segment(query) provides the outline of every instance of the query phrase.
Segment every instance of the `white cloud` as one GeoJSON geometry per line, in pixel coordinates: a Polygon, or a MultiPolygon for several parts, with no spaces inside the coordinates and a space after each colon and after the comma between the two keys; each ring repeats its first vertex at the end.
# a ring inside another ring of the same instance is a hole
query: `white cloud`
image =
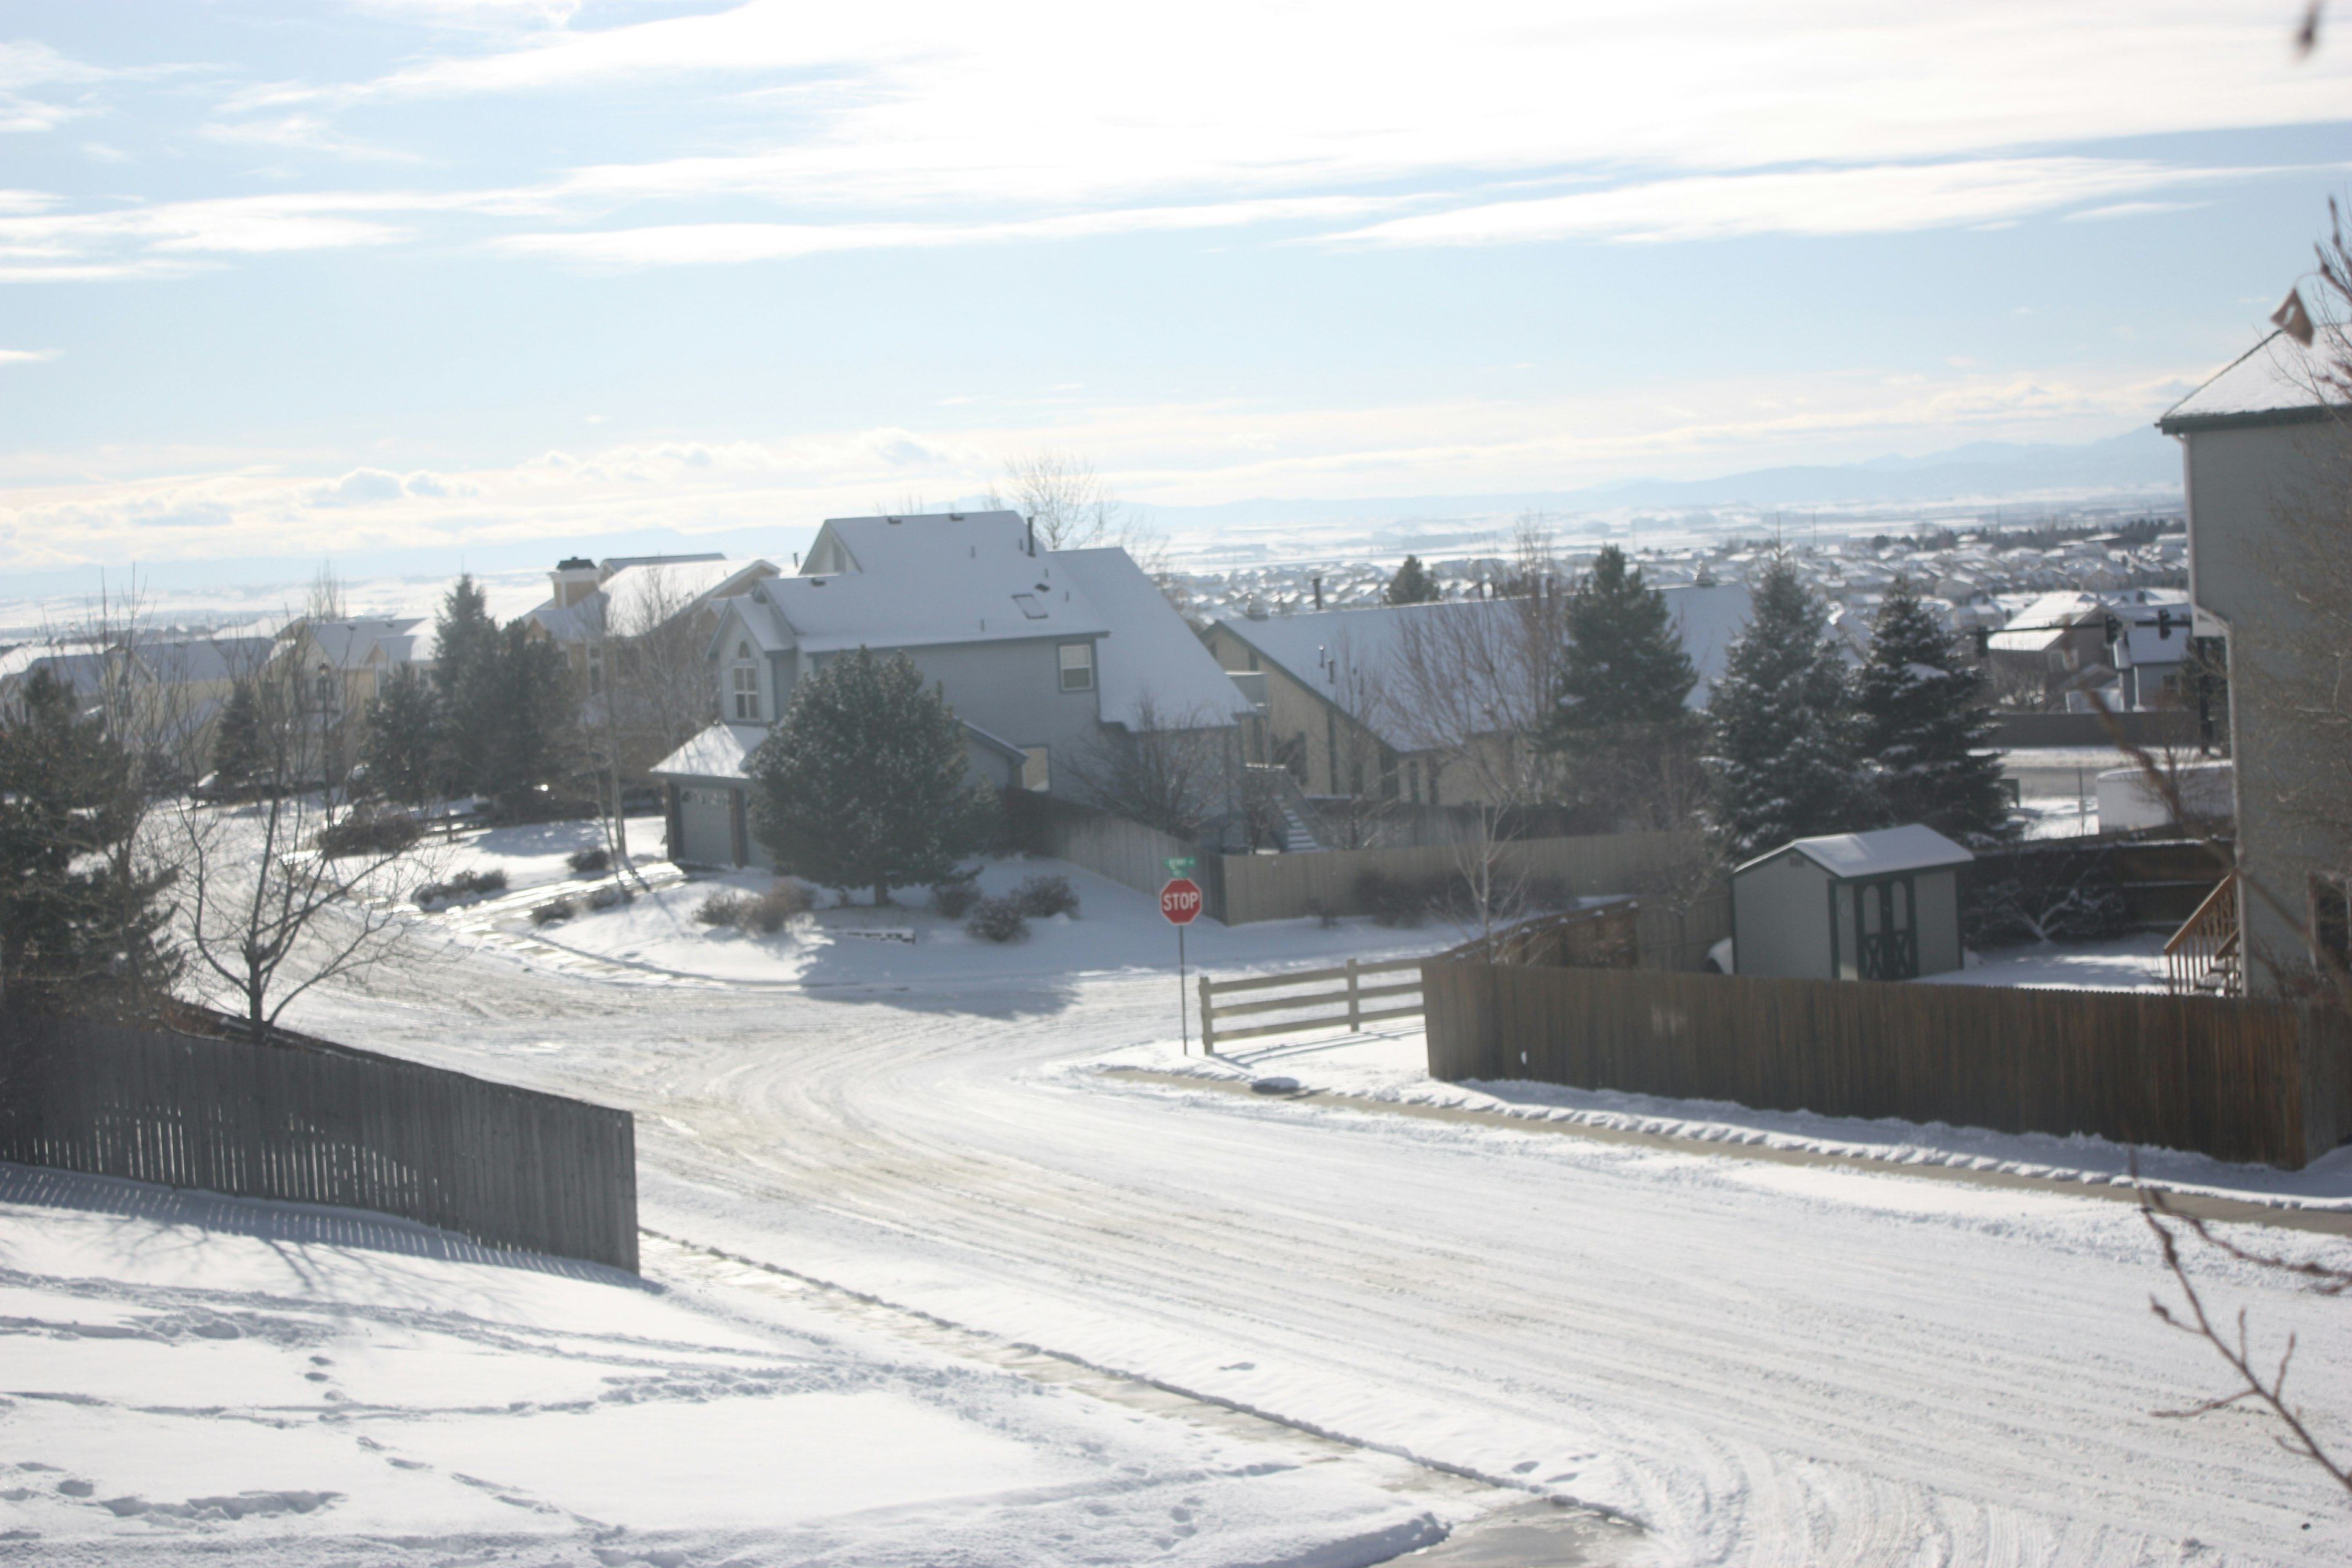
{"type": "Polygon", "coordinates": [[[1850,235],[1994,223],[2113,196],[2184,184],[2243,179],[2264,171],[2183,167],[2137,161],[2053,157],[1688,177],[1471,206],[1395,218],[1335,237],[1338,241],[1379,246],[1459,246],[1585,238],[1650,242],[1718,239],[1753,234],[1850,235]]]}
{"type": "Polygon", "coordinates": [[[495,247],[513,253],[557,257],[593,269],[614,270],[667,265],[734,263],[790,258],[834,251],[1066,240],[1127,233],[1234,226],[1262,223],[1352,217],[1395,204],[1347,196],[1259,200],[1182,207],[1130,208],[1017,220],[951,223],[710,224],[523,234],[495,240],[495,247]]]}
{"type": "Polygon", "coordinates": [[[423,162],[416,154],[365,143],[337,134],[325,118],[310,114],[291,114],[271,119],[205,124],[201,132],[206,138],[226,143],[267,146],[322,153],[354,160],[410,163],[423,162]]]}
{"type": "Polygon", "coordinates": [[[0,349],[0,365],[18,363],[28,363],[44,362],[58,357],[59,350],[20,350],[0,349]]]}

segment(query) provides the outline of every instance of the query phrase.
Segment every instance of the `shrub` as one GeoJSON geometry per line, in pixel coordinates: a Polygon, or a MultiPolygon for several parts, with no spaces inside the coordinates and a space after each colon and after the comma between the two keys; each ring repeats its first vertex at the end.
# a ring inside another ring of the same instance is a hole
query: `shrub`
{"type": "Polygon", "coordinates": [[[1326,900],[1317,898],[1310,898],[1305,901],[1307,913],[1317,920],[1320,928],[1327,930],[1337,928],[1340,922],[1339,917],[1326,900]]]}
{"type": "Polygon", "coordinates": [[[714,927],[737,925],[740,921],[740,912],[750,900],[741,894],[730,891],[721,891],[708,896],[695,911],[694,920],[702,924],[714,927]]]}
{"type": "Polygon", "coordinates": [[[611,855],[605,847],[599,847],[576,850],[569,858],[570,868],[574,874],[585,876],[600,874],[609,870],[611,864],[611,855]]]}
{"type": "Polygon", "coordinates": [[[950,920],[961,920],[982,898],[972,879],[962,879],[943,881],[934,884],[931,889],[933,907],[938,913],[950,920]]]}
{"type": "Polygon", "coordinates": [[[780,931],[790,920],[811,910],[814,898],[804,885],[790,879],[778,879],[765,894],[741,900],[735,915],[736,923],[745,931],[769,935],[780,931]]]}
{"type": "Polygon", "coordinates": [[[622,889],[608,884],[593,889],[588,896],[587,902],[590,910],[599,911],[614,907],[628,900],[628,896],[622,889]]]}
{"type": "Polygon", "coordinates": [[[1078,898],[1066,876],[1040,874],[1029,877],[1015,889],[1010,899],[1024,917],[1041,919],[1063,913],[1076,913],[1079,906],[1078,898]]]}
{"type": "Polygon", "coordinates": [[[1026,918],[1017,898],[981,898],[971,907],[965,929],[971,935],[993,942],[1004,943],[1024,939],[1028,931],[1026,918]]]}
{"type": "Polygon", "coordinates": [[[504,891],[509,884],[506,874],[501,868],[485,871],[467,871],[456,874],[446,882],[429,883],[418,889],[414,900],[420,908],[445,903],[460,899],[483,896],[504,891]]]}
{"type": "Polygon", "coordinates": [[[1415,928],[1423,923],[1430,900],[1425,891],[1400,879],[1368,870],[1358,879],[1355,891],[1358,901],[1367,910],[1375,924],[1389,928],[1415,928]]]}
{"type": "Polygon", "coordinates": [[[406,847],[416,841],[422,833],[416,822],[404,810],[354,811],[320,829],[314,839],[315,847],[322,854],[331,858],[357,855],[391,853],[406,847]]]}
{"type": "Polygon", "coordinates": [[[530,918],[534,925],[542,926],[570,918],[577,911],[571,900],[563,899],[542,903],[531,910],[530,918]]]}

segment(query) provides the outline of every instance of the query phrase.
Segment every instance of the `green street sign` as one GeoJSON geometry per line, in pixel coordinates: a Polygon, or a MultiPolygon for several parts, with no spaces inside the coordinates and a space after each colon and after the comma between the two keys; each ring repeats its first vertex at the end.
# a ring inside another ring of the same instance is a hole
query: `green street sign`
{"type": "Polygon", "coordinates": [[[1191,857],[1176,857],[1163,858],[1163,866],[1171,876],[1181,876],[1190,873],[1197,868],[1197,858],[1191,857]]]}

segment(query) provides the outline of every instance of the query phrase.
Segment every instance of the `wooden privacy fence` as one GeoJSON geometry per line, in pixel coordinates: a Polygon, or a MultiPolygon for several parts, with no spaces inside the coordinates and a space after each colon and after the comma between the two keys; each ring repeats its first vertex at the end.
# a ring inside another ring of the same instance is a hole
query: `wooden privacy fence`
{"type": "MultiPolygon", "coordinates": [[[[1461,877],[1468,853],[1463,847],[1441,845],[1286,854],[1202,856],[1203,864],[1213,858],[1220,902],[1208,912],[1229,925],[1296,918],[1320,911],[1341,916],[1374,913],[1359,894],[1367,873],[1405,884],[1443,883],[1461,877]]],[[[1662,831],[1599,836],[1503,840],[1492,846],[1497,865],[1508,878],[1552,880],[1572,895],[1637,893],[1656,884],[1695,853],[1694,835],[1662,831]]]]}
{"type": "Polygon", "coordinates": [[[374,1210],[460,1233],[477,1241],[637,1269],[634,1118],[631,1114],[343,1047],[244,1042],[72,1021],[0,1018],[0,1160],[237,1195],[374,1210]]]}
{"type": "Polygon", "coordinates": [[[1423,964],[1429,1075],[1437,1080],[1523,1079],[1677,1098],[1727,1100],[1755,1108],[2103,1137],[2296,1169],[2336,1147],[2352,1129],[2352,1034],[2342,1013],[2318,1005],[2163,995],[1504,966],[1436,959],[1423,964]]]}

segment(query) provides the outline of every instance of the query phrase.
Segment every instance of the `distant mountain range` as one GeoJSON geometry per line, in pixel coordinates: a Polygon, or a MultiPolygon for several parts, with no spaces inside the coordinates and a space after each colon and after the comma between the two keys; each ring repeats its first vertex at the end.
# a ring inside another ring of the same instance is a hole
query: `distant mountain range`
{"type": "MultiPolygon", "coordinates": [[[[1251,500],[1205,506],[1153,506],[1140,509],[1158,525],[1191,542],[1226,534],[1236,546],[1272,529],[1319,523],[1310,539],[1292,534],[1276,552],[1366,550],[1387,553],[1490,544],[1496,520],[1531,510],[1560,514],[1617,514],[1641,523],[1643,512],[1699,514],[1681,521],[1704,529],[1709,509],[1929,508],[1943,503],[2021,501],[2063,495],[2078,504],[2176,504],[2180,487],[2179,455],[2173,442],[2149,428],[2080,445],[1977,443],[1918,457],[1890,455],[1847,465],[1775,467],[1702,479],[1639,479],[1570,490],[1349,500],[1251,500]]],[[[668,528],[549,541],[508,541],[464,547],[461,558],[477,573],[546,568],[562,554],[608,555],[708,551],[740,557],[764,555],[784,565],[821,519],[783,519],[772,528],[688,535],[668,528]]],[[[273,590],[307,582],[318,563],[290,556],[157,563],[141,567],[142,581],[167,593],[236,587],[273,590]]],[[[455,570],[460,551],[436,547],[339,553],[335,564],[347,580],[412,575],[436,579],[455,570]]],[[[10,574],[6,602],[96,592],[100,572],[92,567],[10,574]]]]}

